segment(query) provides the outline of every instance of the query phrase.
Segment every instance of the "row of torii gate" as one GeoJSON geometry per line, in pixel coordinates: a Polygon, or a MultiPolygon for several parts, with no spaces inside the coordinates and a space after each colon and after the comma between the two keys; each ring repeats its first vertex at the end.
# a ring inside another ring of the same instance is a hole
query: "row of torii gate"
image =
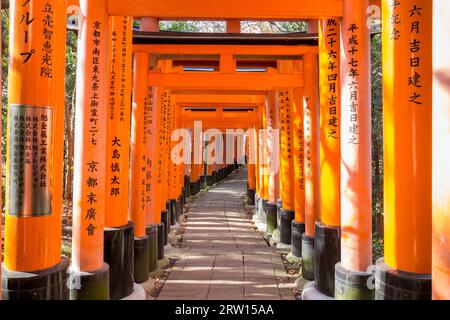
{"type": "MultiPolygon", "coordinates": [[[[205,152],[210,135],[195,134],[195,121],[202,121],[203,130],[217,128],[224,136],[226,155],[238,145],[236,136],[227,135],[225,129],[243,129],[247,153],[249,205],[255,203],[255,221],[265,224],[270,235],[278,228],[280,242],[291,246],[291,255],[303,258],[302,277],[314,281],[318,293],[342,299],[450,299],[450,175],[449,162],[450,82],[449,3],[445,0],[381,0],[383,44],[384,179],[384,258],[376,262],[376,288],[369,286],[372,273],[371,133],[369,5],[381,5],[367,0],[279,1],[246,1],[154,0],[67,0],[11,0],[10,5],[10,47],[5,238],[5,250],[2,268],[2,298],[9,299],[122,299],[133,292],[133,282],[144,282],[163,257],[169,226],[177,221],[187,197],[198,194],[202,183],[211,184],[231,173],[236,163],[173,163],[171,153],[178,141],[171,139],[173,129],[189,128],[191,149],[180,153],[195,158],[205,153],[207,160],[216,155],[205,152]],[[62,174],[63,155],[65,46],[66,13],[79,15],[76,93],[72,261],[61,256],[62,174]],[[254,36],[239,34],[240,20],[307,20],[308,34],[280,36],[254,36]],[[227,20],[227,33],[222,35],[181,35],[159,33],[159,19],[227,20]],[[280,160],[280,170],[267,170],[277,153],[280,160]],[[140,18],[140,31],[133,34],[133,19],[140,18]],[[279,130],[279,136],[262,134],[260,129],[279,130]]],[[[235,154],[232,162],[243,160],[235,154]]]]}

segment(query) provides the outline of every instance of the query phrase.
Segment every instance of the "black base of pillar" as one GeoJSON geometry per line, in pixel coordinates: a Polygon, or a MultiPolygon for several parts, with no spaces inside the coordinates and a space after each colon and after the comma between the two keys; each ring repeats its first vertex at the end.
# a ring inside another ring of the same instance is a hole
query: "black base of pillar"
{"type": "MultiPolygon", "coordinates": [[[[282,244],[291,245],[292,243],[292,228],[293,230],[292,222],[295,218],[295,211],[291,210],[287,210],[281,207],[280,212],[280,227],[279,225],[280,233],[280,241],[282,244]]],[[[301,237],[301,232],[300,235],[301,237]]]]}
{"type": "MultiPolygon", "coordinates": [[[[302,250],[303,242],[303,235],[305,231],[305,223],[301,222],[297,222],[294,220],[295,218],[295,211],[291,211],[294,213],[293,218],[290,222],[291,236],[290,242],[291,246],[291,251],[292,255],[298,258],[302,258],[303,254],[302,250]]],[[[314,238],[312,238],[313,243],[312,244],[311,259],[313,259],[313,256],[314,238]]],[[[291,214],[290,211],[286,211],[287,214],[291,214]]],[[[285,219],[282,219],[286,221],[289,217],[285,219]]],[[[313,271],[313,269],[310,270],[313,271]]]]}
{"type": "Polygon", "coordinates": [[[255,193],[255,206],[254,215],[255,213],[258,217],[260,210],[259,212],[260,208],[260,199],[259,195],[255,193]]]}
{"type": "Polygon", "coordinates": [[[215,177],[212,175],[210,175],[206,177],[206,185],[208,186],[212,186],[215,182],[215,177]]]}
{"type": "Polygon", "coordinates": [[[187,198],[191,195],[189,194],[190,192],[190,185],[191,181],[190,180],[190,176],[186,175],[185,174],[184,181],[185,198],[187,198]]]}
{"type": "Polygon", "coordinates": [[[320,292],[331,297],[334,297],[335,289],[334,285],[335,283],[335,267],[336,263],[340,262],[341,251],[340,236],[340,227],[326,226],[320,222],[316,222],[315,227],[315,234],[316,232],[315,240],[314,261],[315,269],[314,267],[315,286],[320,292]]]}
{"type": "Polygon", "coordinates": [[[197,193],[197,182],[190,182],[189,189],[189,196],[191,197],[196,195],[197,193]]]}
{"type": "Polygon", "coordinates": [[[183,209],[184,197],[182,196],[180,196],[177,201],[176,206],[177,206],[176,217],[176,221],[178,222],[180,217],[183,213],[183,209]]]}
{"type": "Polygon", "coordinates": [[[357,272],[351,271],[342,267],[340,262],[335,265],[335,300],[374,300],[374,289],[369,286],[370,282],[370,278],[374,275],[372,273],[364,272],[357,272]]]}
{"type": "Polygon", "coordinates": [[[2,264],[1,282],[2,288],[1,294],[2,300],[69,300],[69,290],[67,286],[68,275],[67,270],[69,266],[69,261],[66,257],[62,257],[60,263],[51,268],[34,272],[19,272],[7,270],[4,264],[2,264]]]}
{"type": "Polygon", "coordinates": [[[162,260],[164,257],[164,249],[165,245],[164,241],[165,237],[165,232],[164,225],[165,224],[161,223],[157,225],[157,229],[158,245],[157,243],[158,249],[157,254],[158,260],[162,260]]]}
{"type": "Polygon", "coordinates": [[[201,191],[202,187],[202,181],[200,180],[199,179],[196,183],[196,191],[197,189],[196,194],[197,194],[201,191]]]}
{"type": "Polygon", "coordinates": [[[266,230],[267,234],[272,234],[272,233],[277,227],[277,204],[275,203],[268,202],[266,203],[267,217],[267,222],[266,226],[267,226],[266,230]]]}
{"type": "Polygon", "coordinates": [[[213,175],[214,182],[217,183],[219,180],[219,175],[217,171],[214,171],[212,175],[213,175]]]}
{"type": "Polygon", "coordinates": [[[134,281],[133,277],[134,267],[133,263],[134,251],[134,227],[132,222],[130,221],[127,225],[115,228],[104,228],[104,260],[109,266],[109,276],[110,298],[112,300],[119,300],[130,295],[134,289],[134,281]]]}
{"type": "Polygon", "coordinates": [[[268,200],[262,199],[261,202],[261,218],[263,222],[267,224],[267,219],[268,215],[267,206],[268,200]]]}
{"type": "Polygon", "coordinates": [[[282,201],[283,200],[279,199],[277,201],[277,227],[278,231],[280,231],[281,219],[280,221],[281,213],[282,212],[280,212],[283,206],[282,201]]]}
{"type": "Polygon", "coordinates": [[[149,238],[149,267],[148,271],[151,272],[155,271],[157,269],[158,251],[158,225],[154,224],[155,225],[148,225],[146,228],[146,234],[149,238]]]}
{"type": "Polygon", "coordinates": [[[201,176],[200,181],[201,185],[201,189],[206,188],[207,185],[207,181],[206,176],[201,176]]]}
{"type": "Polygon", "coordinates": [[[70,287],[70,300],[110,300],[109,275],[109,267],[105,262],[101,269],[94,272],[82,272],[70,271],[70,281],[69,279],[70,287]]]}
{"type": "Polygon", "coordinates": [[[376,261],[376,271],[375,300],[431,300],[432,297],[431,274],[420,274],[405,272],[391,268],[391,267],[384,263],[384,259],[382,258],[376,261]]]}
{"type": "Polygon", "coordinates": [[[247,204],[250,205],[255,205],[255,190],[253,189],[247,189],[247,204]]]}
{"type": "Polygon", "coordinates": [[[168,235],[170,228],[169,217],[167,209],[161,212],[161,221],[164,225],[164,245],[167,245],[168,243],[168,235]]]}
{"type": "Polygon", "coordinates": [[[175,225],[177,220],[177,211],[178,209],[177,204],[177,200],[173,199],[170,199],[169,201],[170,203],[168,211],[170,212],[170,225],[175,225]]]}
{"type": "Polygon", "coordinates": [[[304,232],[302,235],[302,241],[301,250],[300,254],[302,259],[302,276],[305,280],[314,281],[314,274],[315,264],[314,266],[315,237],[306,235],[304,232]]]}
{"type": "Polygon", "coordinates": [[[141,283],[146,282],[149,278],[149,264],[150,240],[149,235],[141,238],[135,238],[134,241],[134,281],[137,283],[141,283]]]}

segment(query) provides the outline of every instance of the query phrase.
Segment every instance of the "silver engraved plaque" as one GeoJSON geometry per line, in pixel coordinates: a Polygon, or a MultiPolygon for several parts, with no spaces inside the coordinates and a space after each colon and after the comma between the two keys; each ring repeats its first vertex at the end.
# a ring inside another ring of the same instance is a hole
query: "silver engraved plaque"
{"type": "Polygon", "coordinates": [[[53,111],[52,107],[38,107],[26,105],[10,105],[10,124],[9,157],[10,161],[9,168],[9,214],[14,216],[25,217],[43,216],[52,214],[51,200],[52,180],[52,163],[53,157],[52,153],[53,111]]]}

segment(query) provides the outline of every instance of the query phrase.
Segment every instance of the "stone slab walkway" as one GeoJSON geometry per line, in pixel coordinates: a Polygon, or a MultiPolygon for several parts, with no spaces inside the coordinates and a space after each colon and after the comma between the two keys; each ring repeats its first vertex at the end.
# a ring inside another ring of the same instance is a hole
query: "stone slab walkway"
{"type": "Polygon", "coordinates": [[[184,226],[185,230],[181,251],[181,257],[175,264],[158,298],[162,300],[268,300],[293,299],[293,293],[291,288],[283,287],[283,279],[288,276],[283,265],[280,254],[275,251],[255,229],[249,217],[245,215],[242,198],[246,192],[247,174],[245,167],[234,173],[231,177],[219,183],[208,191],[201,194],[195,202],[191,203],[187,221],[184,226]]]}

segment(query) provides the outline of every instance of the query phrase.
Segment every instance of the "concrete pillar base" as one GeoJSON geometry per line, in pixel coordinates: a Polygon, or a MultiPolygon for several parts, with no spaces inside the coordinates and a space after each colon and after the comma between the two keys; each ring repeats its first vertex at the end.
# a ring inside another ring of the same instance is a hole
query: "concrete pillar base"
{"type": "Polygon", "coordinates": [[[337,263],[335,269],[336,267],[335,276],[335,300],[374,300],[374,290],[372,280],[371,282],[372,273],[364,272],[354,272],[346,269],[342,267],[341,263],[337,263]]]}
{"type": "Polygon", "coordinates": [[[2,262],[2,274],[1,272],[2,281],[1,294],[2,300],[69,300],[69,291],[67,286],[69,259],[63,256],[60,263],[56,266],[52,268],[31,273],[11,271],[7,269],[2,262]]]}
{"type": "Polygon", "coordinates": [[[138,301],[146,300],[146,293],[143,287],[140,285],[136,283],[134,283],[134,285],[132,293],[126,297],[125,297],[120,300],[133,300],[138,301]]]}
{"type": "Polygon", "coordinates": [[[70,300],[110,300],[109,275],[109,267],[105,262],[101,269],[94,272],[89,272],[69,271],[70,275],[69,284],[70,282],[70,300]]]}
{"type": "Polygon", "coordinates": [[[295,256],[291,253],[290,253],[286,256],[286,260],[291,264],[296,265],[301,265],[302,263],[302,258],[297,257],[295,256]]]}
{"type": "Polygon", "coordinates": [[[326,295],[322,293],[315,287],[315,282],[311,282],[306,284],[303,288],[302,296],[302,300],[334,300],[334,298],[326,295]]]}
{"type": "Polygon", "coordinates": [[[431,286],[431,274],[420,274],[405,272],[391,268],[391,267],[384,263],[384,259],[382,258],[376,261],[376,271],[375,300],[431,300],[432,295],[431,286]]]}
{"type": "Polygon", "coordinates": [[[341,254],[340,227],[328,226],[325,225],[320,222],[316,222],[315,227],[314,265],[314,279],[318,290],[329,296],[334,296],[335,290],[335,267],[336,263],[340,262],[341,254]]]}
{"type": "Polygon", "coordinates": [[[280,231],[277,229],[275,229],[272,233],[270,239],[270,245],[275,246],[280,242],[280,231]]]}
{"type": "Polygon", "coordinates": [[[290,253],[291,251],[291,245],[282,243],[281,242],[276,245],[276,250],[280,252],[285,252],[290,253]]]}
{"type": "Polygon", "coordinates": [[[115,228],[104,228],[104,261],[109,265],[110,293],[110,300],[119,300],[129,295],[133,290],[133,285],[134,281],[133,276],[134,268],[133,264],[134,248],[134,227],[132,222],[130,221],[127,225],[115,228]]]}
{"type": "Polygon", "coordinates": [[[180,225],[177,223],[173,225],[170,227],[170,230],[171,232],[176,231],[180,229],[180,225]]]}

